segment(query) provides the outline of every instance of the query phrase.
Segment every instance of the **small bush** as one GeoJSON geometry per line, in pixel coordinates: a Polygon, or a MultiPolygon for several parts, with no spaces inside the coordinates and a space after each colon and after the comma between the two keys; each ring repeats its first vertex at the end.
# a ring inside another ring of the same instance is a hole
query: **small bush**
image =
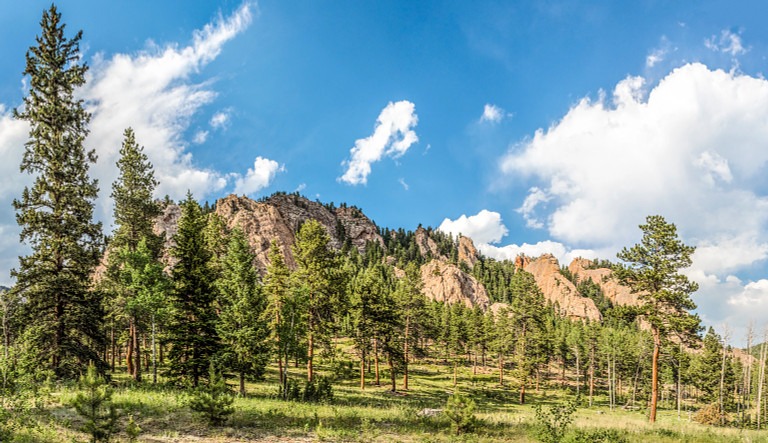
{"type": "Polygon", "coordinates": [[[209,379],[207,385],[197,389],[194,393],[189,404],[190,408],[204,417],[211,426],[218,426],[223,425],[234,411],[234,394],[226,384],[220,370],[219,371],[211,361],[209,372],[209,379]]]}
{"type": "Polygon", "coordinates": [[[702,408],[693,416],[693,420],[699,423],[707,425],[721,425],[727,423],[727,418],[725,413],[721,413],[719,408],[717,404],[711,404],[702,408]]]}
{"type": "Polygon", "coordinates": [[[451,397],[449,397],[444,410],[445,415],[451,420],[452,429],[456,435],[473,432],[477,425],[477,419],[474,414],[475,408],[475,403],[473,400],[461,395],[457,390],[451,397]]]}
{"type": "Polygon", "coordinates": [[[312,403],[323,402],[332,400],[333,394],[331,379],[326,377],[316,377],[312,382],[306,381],[303,390],[297,381],[292,379],[287,379],[287,387],[278,386],[278,393],[277,397],[285,400],[312,403]]]}
{"type": "Polygon", "coordinates": [[[347,380],[355,378],[357,374],[353,362],[348,360],[334,360],[331,365],[330,371],[333,375],[334,380],[347,380]]]}
{"type": "Polygon", "coordinates": [[[575,403],[569,402],[568,403],[559,405],[554,405],[545,411],[540,405],[535,405],[535,419],[537,427],[537,437],[544,443],[562,443],[567,430],[573,419],[572,414],[576,411],[575,403]]]}

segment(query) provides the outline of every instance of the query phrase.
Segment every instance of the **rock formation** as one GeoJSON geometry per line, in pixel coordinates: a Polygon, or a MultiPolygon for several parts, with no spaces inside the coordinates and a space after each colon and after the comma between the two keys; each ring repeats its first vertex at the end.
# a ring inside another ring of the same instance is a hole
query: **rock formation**
{"type": "Polygon", "coordinates": [[[256,266],[261,273],[265,273],[268,262],[267,257],[271,241],[275,238],[285,256],[287,265],[293,269],[295,263],[291,248],[295,239],[295,234],[303,223],[309,219],[318,220],[326,229],[331,239],[331,246],[339,250],[347,239],[362,252],[368,240],[383,243],[377,228],[359,209],[353,207],[331,208],[296,195],[276,194],[263,201],[254,201],[248,198],[231,195],[216,201],[216,213],[224,219],[229,228],[240,227],[245,233],[256,256],[256,266]]]}
{"type": "Polygon", "coordinates": [[[478,260],[479,254],[472,241],[469,237],[459,236],[458,241],[458,259],[459,263],[464,262],[471,270],[475,264],[478,260]]]}
{"type": "Polygon", "coordinates": [[[420,253],[423,257],[431,257],[436,259],[447,260],[448,258],[440,254],[436,242],[430,237],[428,231],[421,226],[419,226],[415,232],[415,240],[420,253]]]}
{"type": "Polygon", "coordinates": [[[572,261],[568,268],[571,273],[581,281],[585,279],[590,279],[600,287],[605,297],[609,299],[613,304],[618,305],[639,306],[639,301],[637,295],[632,293],[629,287],[621,285],[616,278],[612,277],[612,270],[607,268],[597,268],[591,269],[592,261],[581,258],[577,258],[572,261]]]}
{"type": "Polygon", "coordinates": [[[442,260],[432,260],[421,267],[421,273],[423,284],[423,292],[429,299],[450,304],[461,303],[468,307],[478,306],[485,311],[490,305],[490,300],[487,294],[485,287],[472,276],[460,270],[457,266],[442,260]]]}
{"type": "Polygon", "coordinates": [[[561,274],[559,264],[556,258],[548,253],[535,259],[519,256],[516,260],[516,265],[533,275],[546,300],[558,306],[560,315],[575,320],[581,320],[585,319],[599,321],[602,317],[594,302],[590,299],[579,295],[575,285],[561,274]]]}

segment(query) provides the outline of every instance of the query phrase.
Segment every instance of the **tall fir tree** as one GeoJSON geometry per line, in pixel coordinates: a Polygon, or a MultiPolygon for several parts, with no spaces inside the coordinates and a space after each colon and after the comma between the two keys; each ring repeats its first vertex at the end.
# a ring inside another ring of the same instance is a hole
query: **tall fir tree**
{"type": "MultiPolygon", "coordinates": [[[[114,202],[115,231],[109,247],[108,274],[113,301],[109,304],[111,309],[125,312],[111,312],[113,318],[123,317],[127,320],[129,333],[128,338],[127,367],[134,380],[141,381],[142,333],[143,319],[139,316],[145,312],[137,301],[139,287],[124,278],[130,279],[136,272],[135,268],[128,260],[135,259],[157,261],[162,241],[153,231],[154,220],[160,213],[159,205],[153,200],[153,194],[158,182],[155,178],[153,168],[148,158],[136,141],[133,129],[128,127],[124,132],[124,137],[117,166],[119,170],[119,176],[113,184],[111,196],[114,202]],[[137,257],[138,244],[143,241],[148,256],[137,257]],[[129,272],[122,272],[127,268],[129,272]]],[[[152,264],[142,262],[142,266],[152,264]]]]}
{"type": "Polygon", "coordinates": [[[330,247],[330,238],[322,224],[316,220],[309,219],[303,224],[296,236],[296,241],[293,248],[294,257],[297,264],[297,268],[293,275],[296,288],[306,300],[307,364],[307,381],[313,381],[314,367],[314,353],[317,345],[326,341],[334,326],[334,320],[346,303],[345,284],[338,258],[335,253],[330,247]]]}
{"type": "Polygon", "coordinates": [[[290,271],[285,263],[285,259],[277,241],[273,238],[268,255],[269,264],[264,279],[263,289],[268,300],[267,317],[273,351],[277,357],[279,381],[284,395],[287,387],[287,365],[290,356],[296,355],[298,331],[303,323],[302,319],[304,309],[297,309],[294,294],[290,285],[290,271]]]}
{"type": "Polygon", "coordinates": [[[625,248],[616,255],[625,264],[617,266],[616,273],[621,282],[629,286],[643,304],[639,308],[640,313],[650,326],[654,342],[654,348],[652,358],[652,388],[649,421],[655,423],[658,398],[659,355],[663,344],[671,335],[681,341],[693,343],[699,328],[700,321],[698,316],[690,313],[696,306],[689,296],[698,289],[698,285],[679,272],[692,264],[691,257],[696,248],[685,245],[678,237],[676,226],[667,222],[661,215],[647,216],[646,224],[640,225],[643,235],[641,242],[629,249],[625,248]]]}
{"type": "Polygon", "coordinates": [[[168,356],[170,361],[169,375],[182,380],[188,380],[197,388],[201,377],[205,377],[211,359],[218,349],[219,341],[216,331],[216,317],[215,304],[216,298],[215,273],[211,267],[211,252],[207,249],[203,233],[206,223],[206,219],[198,202],[188,192],[186,200],[181,203],[182,213],[178,223],[178,230],[174,237],[175,245],[172,250],[172,255],[177,261],[172,271],[173,288],[172,293],[173,314],[168,326],[168,340],[171,346],[168,356]]]}
{"type": "Polygon", "coordinates": [[[535,282],[533,275],[521,269],[514,274],[511,281],[510,288],[512,298],[509,309],[510,322],[516,336],[514,359],[517,377],[520,384],[519,403],[524,405],[526,388],[529,378],[536,367],[541,357],[541,347],[544,329],[543,324],[545,310],[543,294],[535,282]]]}
{"type": "Polygon", "coordinates": [[[27,369],[49,368],[59,377],[71,378],[84,371],[89,362],[95,362],[101,370],[105,367],[98,352],[102,347],[100,298],[90,287],[90,277],[101,255],[102,234],[101,224],[93,222],[93,205],[98,193],[97,181],[88,177],[89,164],[96,162],[95,150],[86,151],[83,145],[90,117],[83,107],[83,101],[75,97],[75,90],[84,84],[87,66],[81,62],[79,48],[82,31],[69,40],[64,34],[65,27],[54,5],[42,14],[42,33],[27,53],[24,74],[29,76],[30,88],[22,110],[14,110],[14,116],[31,124],[28,140],[19,170],[36,176],[32,188],[25,188],[20,199],[13,201],[18,223],[21,227],[21,241],[31,245],[31,254],[20,258],[19,269],[11,271],[17,282],[16,289],[26,301],[27,326],[24,332],[27,369]]]}
{"type": "Polygon", "coordinates": [[[246,378],[255,379],[262,377],[269,357],[269,331],[265,315],[267,304],[266,298],[261,289],[258,274],[254,266],[255,257],[242,230],[237,228],[231,232],[227,251],[221,262],[221,275],[217,282],[219,293],[219,303],[221,310],[217,324],[217,331],[223,345],[221,352],[224,364],[239,375],[239,392],[242,397],[246,396],[245,384],[246,378]]]}

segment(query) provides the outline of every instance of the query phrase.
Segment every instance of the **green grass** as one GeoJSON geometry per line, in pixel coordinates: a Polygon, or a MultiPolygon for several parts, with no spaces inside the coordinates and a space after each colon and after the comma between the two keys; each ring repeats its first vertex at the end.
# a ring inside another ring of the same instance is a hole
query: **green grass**
{"type": "MultiPolygon", "coordinates": [[[[357,378],[334,383],[334,400],[326,404],[310,404],[282,401],[275,398],[277,376],[273,368],[267,374],[266,381],[248,384],[249,397],[235,400],[236,411],[225,427],[210,428],[186,406],[188,395],[180,390],[150,383],[131,385],[123,375],[114,376],[115,390],[113,400],[123,416],[121,432],[115,441],[128,441],[123,429],[131,414],[142,429],[139,442],[179,442],[192,440],[202,442],[276,441],[415,442],[536,442],[533,404],[554,404],[571,398],[565,391],[551,388],[537,392],[531,389],[525,406],[516,405],[517,393],[513,388],[498,386],[496,373],[472,375],[471,368],[462,368],[458,390],[475,400],[480,425],[475,433],[461,436],[450,435],[450,422],[445,416],[423,417],[418,413],[425,408],[443,408],[447,399],[453,392],[451,367],[434,364],[413,367],[411,373],[411,391],[392,395],[384,385],[378,387],[370,384],[361,392],[357,378]]],[[[573,442],[578,434],[599,435],[601,429],[613,429],[628,442],[768,442],[768,432],[709,427],[689,421],[687,414],[678,419],[676,411],[660,409],[656,425],[648,425],[646,411],[609,410],[600,396],[592,408],[582,407],[577,410],[569,437],[573,442]]],[[[86,436],[78,432],[81,421],[68,405],[77,392],[74,386],[57,387],[40,408],[28,408],[26,426],[16,426],[14,442],[60,442],[87,441],[86,436]]],[[[297,379],[303,372],[299,369],[290,368],[297,379]]]]}

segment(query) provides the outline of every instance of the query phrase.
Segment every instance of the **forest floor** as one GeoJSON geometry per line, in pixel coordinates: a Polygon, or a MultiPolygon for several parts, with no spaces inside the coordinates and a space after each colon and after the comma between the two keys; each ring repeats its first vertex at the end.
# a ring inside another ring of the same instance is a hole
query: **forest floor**
{"type": "MultiPolygon", "coordinates": [[[[147,382],[132,386],[124,376],[115,375],[113,402],[121,413],[120,430],[114,441],[129,441],[124,428],[131,415],[141,429],[138,442],[194,442],[205,443],[256,442],[424,442],[539,442],[533,405],[551,406],[575,397],[571,392],[557,388],[530,390],[526,398],[526,405],[517,405],[518,391],[510,386],[499,386],[496,372],[474,375],[469,367],[461,368],[456,389],[476,402],[476,415],[480,422],[476,432],[457,436],[452,433],[450,421],[444,414],[424,415],[426,409],[442,409],[454,391],[452,367],[435,364],[412,367],[409,392],[392,394],[385,384],[387,373],[382,371],[381,386],[372,385],[370,377],[365,390],[361,392],[356,372],[334,383],[332,401],[316,404],[277,400],[276,371],[272,367],[266,374],[266,381],[247,384],[248,397],[235,400],[235,412],[224,427],[210,427],[188,407],[189,394],[181,390],[147,382]]],[[[660,408],[657,424],[648,425],[647,410],[608,409],[605,396],[596,397],[593,407],[579,406],[565,441],[578,442],[768,442],[768,432],[706,426],[693,422],[685,410],[679,418],[676,410],[660,408]]],[[[78,431],[83,423],[70,405],[77,392],[75,387],[55,387],[41,399],[32,416],[20,421],[12,441],[29,442],[65,442],[88,441],[86,435],[78,431]]],[[[298,379],[303,373],[302,369],[291,368],[292,376],[298,379]]]]}

